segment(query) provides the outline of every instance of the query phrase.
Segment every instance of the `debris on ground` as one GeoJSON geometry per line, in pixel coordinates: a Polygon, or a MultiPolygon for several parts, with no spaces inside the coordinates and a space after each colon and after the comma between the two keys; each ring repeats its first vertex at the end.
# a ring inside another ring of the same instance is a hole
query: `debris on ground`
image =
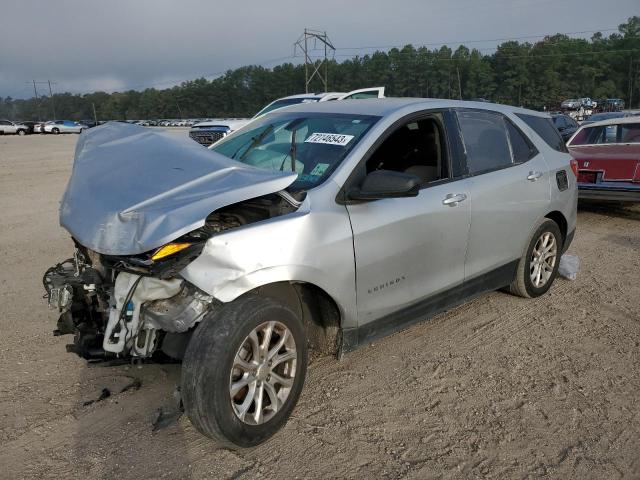
{"type": "Polygon", "coordinates": [[[561,256],[558,273],[561,276],[569,280],[576,280],[580,264],[579,259],[576,255],[565,254],[561,256]]]}

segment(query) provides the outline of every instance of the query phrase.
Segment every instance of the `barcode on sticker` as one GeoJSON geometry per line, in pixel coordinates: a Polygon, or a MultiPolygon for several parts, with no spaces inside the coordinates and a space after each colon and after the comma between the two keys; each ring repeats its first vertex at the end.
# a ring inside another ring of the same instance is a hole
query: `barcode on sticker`
{"type": "Polygon", "coordinates": [[[334,145],[343,146],[347,145],[354,137],[353,135],[347,135],[331,133],[312,133],[305,141],[305,143],[314,143],[334,145]]]}

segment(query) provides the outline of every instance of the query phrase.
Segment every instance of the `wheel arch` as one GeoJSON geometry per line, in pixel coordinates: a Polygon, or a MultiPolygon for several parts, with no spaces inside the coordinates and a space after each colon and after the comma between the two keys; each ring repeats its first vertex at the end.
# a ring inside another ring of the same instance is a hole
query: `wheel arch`
{"type": "Polygon", "coordinates": [[[562,235],[563,243],[566,242],[568,231],[568,222],[566,218],[563,213],[557,210],[555,210],[549,213],[544,217],[554,221],[558,226],[562,235]]]}
{"type": "Polygon", "coordinates": [[[319,286],[309,282],[279,281],[262,285],[245,293],[241,297],[247,295],[259,295],[273,299],[289,307],[303,322],[310,348],[322,354],[337,354],[340,340],[341,313],[338,304],[332,296],[319,286]]]}

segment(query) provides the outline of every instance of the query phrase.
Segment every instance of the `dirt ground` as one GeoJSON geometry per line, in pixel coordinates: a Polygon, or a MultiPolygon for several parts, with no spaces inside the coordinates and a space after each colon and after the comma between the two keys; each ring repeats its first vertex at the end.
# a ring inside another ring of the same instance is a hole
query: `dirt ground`
{"type": "Polygon", "coordinates": [[[221,449],[195,431],[186,417],[154,433],[151,426],[159,409],[171,406],[180,371],[177,365],[92,367],[64,350],[71,337],[52,337],[56,314],[47,310],[40,278],[46,268],[72,253],[71,239],[58,225],[57,206],[68,178],[77,136],[0,137],[0,333],[0,477],[7,479],[40,478],[137,478],[320,478],[581,478],[640,478],[640,207],[581,209],[577,235],[570,252],[580,256],[581,268],[577,281],[558,280],[548,295],[529,301],[496,292],[347,355],[342,361],[323,357],[312,362],[301,400],[285,428],[267,443],[254,449],[234,452],[221,449]],[[107,399],[84,406],[106,387],[114,393],[107,399]],[[141,380],[141,387],[117,393],[135,379],[141,380]]]}

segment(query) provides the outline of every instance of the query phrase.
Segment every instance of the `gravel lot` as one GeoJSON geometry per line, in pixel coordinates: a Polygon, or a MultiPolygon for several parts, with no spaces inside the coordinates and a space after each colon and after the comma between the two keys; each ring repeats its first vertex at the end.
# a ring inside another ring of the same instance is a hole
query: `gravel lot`
{"type": "Polygon", "coordinates": [[[579,214],[579,230],[570,252],[580,256],[581,268],[577,281],[558,280],[548,295],[532,301],[496,292],[348,355],[340,362],[327,357],[313,360],[299,405],[284,430],[259,448],[234,452],[220,449],[196,432],[185,417],[155,433],[151,426],[158,409],[173,405],[172,393],[180,378],[178,365],[92,368],[64,349],[70,337],[52,337],[56,315],[46,309],[41,281],[44,269],[72,253],[72,242],[58,224],[57,210],[71,167],[76,135],[0,137],[0,365],[0,478],[42,478],[319,478],[529,478],[640,478],[640,208],[583,208],[579,214]],[[108,399],[84,406],[106,387],[114,392],[108,399]],[[141,387],[117,393],[135,379],[141,380],[141,387]]]}

